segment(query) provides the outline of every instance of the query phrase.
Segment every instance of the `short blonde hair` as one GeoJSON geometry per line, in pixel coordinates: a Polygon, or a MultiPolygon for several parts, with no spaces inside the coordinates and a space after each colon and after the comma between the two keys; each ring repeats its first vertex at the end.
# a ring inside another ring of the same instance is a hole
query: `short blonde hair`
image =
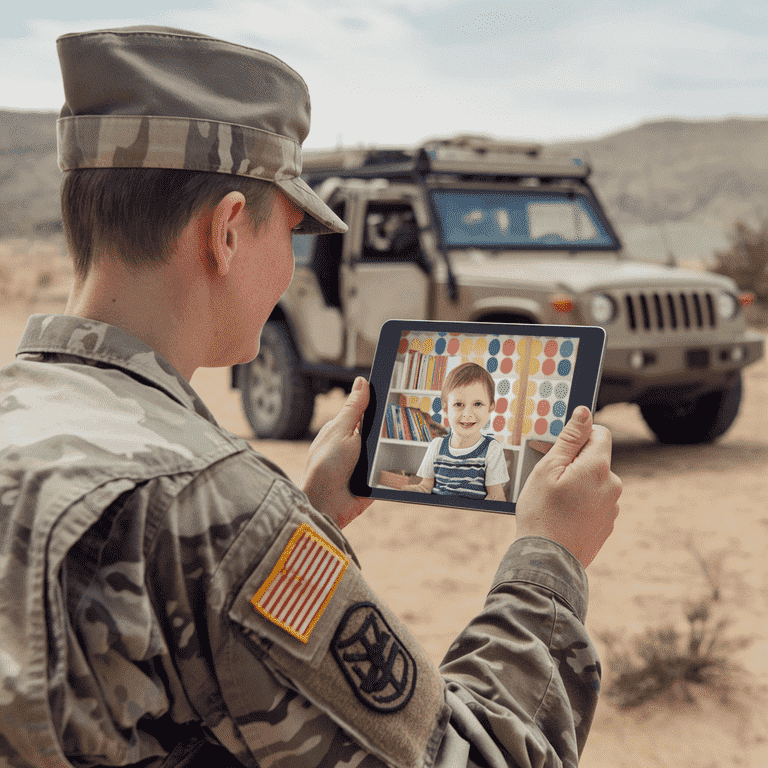
{"type": "Polygon", "coordinates": [[[495,384],[490,374],[485,368],[474,362],[465,362],[450,371],[446,377],[441,392],[442,409],[447,413],[448,409],[448,396],[454,389],[465,386],[475,382],[481,382],[485,386],[488,393],[491,406],[495,403],[495,384]]]}

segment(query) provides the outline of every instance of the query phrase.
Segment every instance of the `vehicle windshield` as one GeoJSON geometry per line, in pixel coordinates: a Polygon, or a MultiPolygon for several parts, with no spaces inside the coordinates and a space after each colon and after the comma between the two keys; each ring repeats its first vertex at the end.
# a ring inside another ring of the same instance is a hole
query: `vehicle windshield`
{"type": "Polygon", "coordinates": [[[584,195],[526,190],[500,192],[448,189],[433,190],[431,194],[444,245],[448,247],[515,248],[566,248],[570,249],[615,248],[617,244],[608,228],[598,215],[590,199],[584,195]]]}

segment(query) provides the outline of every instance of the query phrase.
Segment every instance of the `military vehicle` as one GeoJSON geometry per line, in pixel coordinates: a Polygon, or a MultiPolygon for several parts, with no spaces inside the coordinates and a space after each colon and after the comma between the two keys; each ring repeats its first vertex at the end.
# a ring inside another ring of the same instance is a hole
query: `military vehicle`
{"type": "Polygon", "coordinates": [[[416,148],[358,148],[306,153],[303,177],[349,226],[347,234],[293,236],[296,265],[294,279],[263,330],[260,355],[252,362],[232,369],[231,385],[241,390],[244,410],[256,438],[289,439],[305,435],[313,413],[315,396],[340,385],[348,391],[355,376],[369,372],[381,324],[390,318],[599,325],[607,330],[607,344],[597,409],[614,402],[637,403],[644,418],[661,443],[707,443],[725,433],[735,419],[742,395],[741,369],[764,356],[764,338],[746,327],[739,290],[733,281],[722,276],[629,259],[590,182],[590,164],[583,159],[545,151],[539,146],[465,136],[430,141],[416,148]]]}

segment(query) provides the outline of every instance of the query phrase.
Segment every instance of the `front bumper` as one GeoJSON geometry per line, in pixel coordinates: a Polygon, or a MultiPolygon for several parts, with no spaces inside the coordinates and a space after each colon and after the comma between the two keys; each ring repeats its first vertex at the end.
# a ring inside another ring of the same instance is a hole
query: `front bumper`
{"type": "Polygon", "coordinates": [[[661,390],[679,390],[680,398],[691,399],[707,392],[727,387],[735,380],[741,369],[764,357],[765,336],[753,331],[747,331],[737,339],[725,342],[718,342],[706,346],[693,343],[659,347],[643,347],[641,338],[632,346],[610,347],[605,351],[601,384],[598,397],[598,408],[616,402],[635,402],[648,397],[661,390]]]}

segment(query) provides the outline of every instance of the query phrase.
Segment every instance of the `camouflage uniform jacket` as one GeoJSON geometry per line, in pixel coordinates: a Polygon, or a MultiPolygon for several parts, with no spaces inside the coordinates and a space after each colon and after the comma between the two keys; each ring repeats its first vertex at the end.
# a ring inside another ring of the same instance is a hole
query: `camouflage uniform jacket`
{"type": "Polygon", "coordinates": [[[317,512],[280,470],[242,440],[222,429],[186,381],[161,357],[129,333],[107,324],[72,317],[36,315],[29,319],[15,362],[0,370],[0,766],[62,768],[72,765],[159,766],[178,738],[179,724],[196,722],[244,766],[312,768],[335,766],[576,766],[590,726],[599,689],[600,665],[583,625],[587,600],[587,577],[578,562],[555,542],[533,537],[514,542],[502,560],[483,610],[455,640],[438,671],[405,627],[363,580],[357,559],[336,523],[317,512]],[[269,603],[278,583],[298,594],[302,608],[319,583],[321,567],[293,562],[304,545],[336,570],[304,626],[269,603]]]}

